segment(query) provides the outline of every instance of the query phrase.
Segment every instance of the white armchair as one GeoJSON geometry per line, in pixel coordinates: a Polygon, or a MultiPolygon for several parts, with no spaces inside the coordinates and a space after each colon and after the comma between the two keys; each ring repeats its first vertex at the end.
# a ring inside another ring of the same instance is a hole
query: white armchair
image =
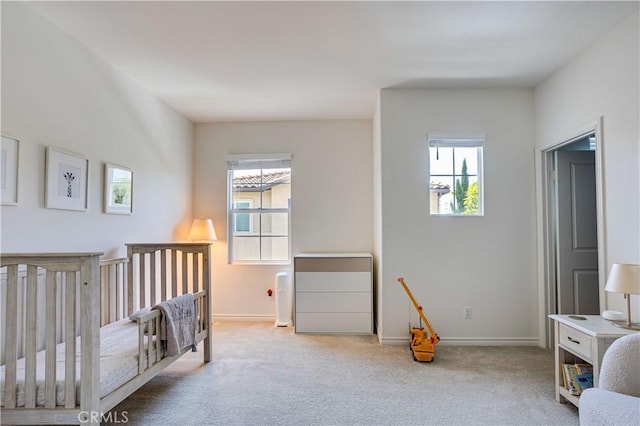
{"type": "Polygon", "coordinates": [[[640,425],[640,333],[634,333],[618,339],[606,350],[602,361],[598,387],[585,390],[580,397],[579,404],[579,414],[580,424],[584,426],[609,425],[640,425]]]}

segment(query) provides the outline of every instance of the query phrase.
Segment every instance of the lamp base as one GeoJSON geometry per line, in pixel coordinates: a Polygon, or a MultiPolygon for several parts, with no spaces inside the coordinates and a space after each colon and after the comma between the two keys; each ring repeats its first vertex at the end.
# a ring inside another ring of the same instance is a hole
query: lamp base
{"type": "Polygon", "coordinates": [[[622,328],[633,330],[639,330],[640,332],[640,323],[628,323],[625,321],[612,321],[612,324],[617,327],[622,328]]]}

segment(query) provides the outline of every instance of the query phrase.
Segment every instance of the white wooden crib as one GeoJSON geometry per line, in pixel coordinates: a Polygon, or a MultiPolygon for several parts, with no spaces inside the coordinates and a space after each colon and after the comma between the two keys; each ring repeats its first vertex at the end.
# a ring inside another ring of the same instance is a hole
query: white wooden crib
{"type": "Polygon", "coordinates": [[[160,310],[150,310],[142,314],[133,323],[128,317],[134,312],[187,293],[193,293],[197,320],[196,339],[202,349],[204,362],[210,362],[212,352],[209,243],[127,244],[127,258],[100,260],[101,253],[1,254],[2,290],[2,364],[0,374],[2,380],[0,401],[2,424],[74,424],[99,423],[102,416],[188,350],[184,349],[178,356],[168,356],[157,336],[160,325],[160,310]]]}

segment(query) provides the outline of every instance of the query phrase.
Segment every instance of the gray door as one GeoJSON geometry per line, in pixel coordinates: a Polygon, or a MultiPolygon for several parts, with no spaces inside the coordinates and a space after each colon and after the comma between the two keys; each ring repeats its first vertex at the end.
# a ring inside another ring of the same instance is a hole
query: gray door
{"type": "Polygon", "coordinates": [[[595,153],[591,151],[556,151],[556,166],[557,176],[556,183],[557,205],[557,243],[556,247],[557,263],[557,292],[558,314],[599,314],[598,257],[595,170],[595,153]]]}

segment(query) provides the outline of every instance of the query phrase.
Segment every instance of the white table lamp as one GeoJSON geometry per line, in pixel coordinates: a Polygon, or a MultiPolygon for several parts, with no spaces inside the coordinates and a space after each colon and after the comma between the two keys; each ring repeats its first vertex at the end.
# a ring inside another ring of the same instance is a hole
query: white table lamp
{"type": "Polygon", "coordinates": [[[213,224],[211,219],[194,219],[192,223],[191,229],[189,234],[188,239],[192,241],[213,241],[217,240],[216,234],[214,229],[213,224]]]}
{"type": "Polygon", "coordinates": [[[640,265],[624,264],[613,263],[604,291],[623,293],[627,303],[627,318],[626,322],[614,322],[613,324],[619,327],[636,330],[640,330],[640,324],[631,322],[631,313],[630,304],[631,294],[640,295],[640,265]]]}

